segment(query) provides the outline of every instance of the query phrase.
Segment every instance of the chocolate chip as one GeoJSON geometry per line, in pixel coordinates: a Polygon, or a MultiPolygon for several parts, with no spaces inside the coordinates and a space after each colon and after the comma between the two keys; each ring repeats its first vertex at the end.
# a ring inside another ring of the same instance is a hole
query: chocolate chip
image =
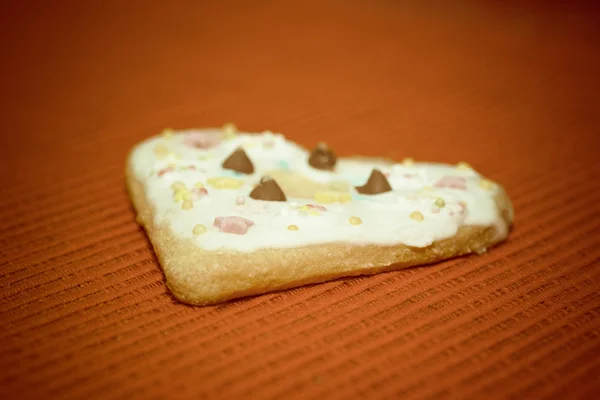
{"type": "Polygon", "coordinates": [[[373,169],[371,174],[365,185],[356,188],[359,193],[363,194],[372,195],[387,192],[393,190],[382,172],[377,169],[373,169]]]}
{"type": "Polygon", "coordinates": [[[336,156],[330,148],[324,143],[319,143],[312,151],[309,157],[308,161],[311,166],[317,169],[324,170],[333,170],[337,160],[336,156]]]}
{"type": "Polygon", "coordinates": [[[241,147],[237,149],[223,162],[222,167],[228,169],[239,172],[245,174],[252,174],[254,171],[254,167],[251,161],[244,150],[241,147]]]}
{"type": "Polygon", "coordinates": [[[265,175],[261,180],[259,184],[252,190],[248,197],[258,200],[273,201],[287,201],[285,194],[275,180],[265,175]]]}

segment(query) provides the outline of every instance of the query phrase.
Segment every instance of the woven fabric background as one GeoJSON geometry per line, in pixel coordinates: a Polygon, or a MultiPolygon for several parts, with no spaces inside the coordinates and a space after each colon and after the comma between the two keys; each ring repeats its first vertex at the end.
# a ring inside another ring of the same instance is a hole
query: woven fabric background
{"type": "Polygon", "coordinates": [[[2,59],[0,70],[2,130],[0,147],[0,399],[217,398],[221,399],[482,398],[490,399],[595,398],[600,390],[600,44],[600,9],[592,2],[412,2],[382,0],[362,1],[93,1],[3,2],[0,17],[2,59]],[[124,187],[124,160],[130,148],[137,142],[166,128],[218,126],[233,120],[242,130],[279,130],[306,147],[325,139],[340,155],[365,154],[448,162],[467,161],[482,173],[503,184],[514,202],[517,218],[509,240],[489,253],[377,276],[345,279],[203,308],[181,305],[170,295],[145,233],[137,224],[124,187]]]}

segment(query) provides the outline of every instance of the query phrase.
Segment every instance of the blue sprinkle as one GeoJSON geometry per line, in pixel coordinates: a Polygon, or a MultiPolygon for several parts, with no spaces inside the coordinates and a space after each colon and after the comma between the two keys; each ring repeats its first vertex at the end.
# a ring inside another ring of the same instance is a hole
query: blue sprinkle
{"type": "Polygon", "coordinates": [[[279,167],[284,170],[289,170],[289,166],[288,162],[284,160],[280,160],[279,163],[279,167]]]}

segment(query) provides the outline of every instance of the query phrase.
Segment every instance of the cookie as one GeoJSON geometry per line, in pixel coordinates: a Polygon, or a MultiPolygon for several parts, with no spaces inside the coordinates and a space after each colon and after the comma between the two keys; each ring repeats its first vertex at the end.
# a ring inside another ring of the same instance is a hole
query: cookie
{"type": "Polygon", "coordinates": [[[372,274],[436,262],[470,253],[481,253],[507,238],[513,218],[513,210],[509,199],[500,185],[482,176],[465,163],[452,165],[355,157],[338,158],[334,150],[321,142],[310,151],[288,140],[282,134],[237,132],[232,124],[220,129],[168,131],[139,143],[130,151],[126,171],[127,186],[140,223],[146,230],[166,277],[167,284],[174,296],[184,303],[203,305],[349,276],[372,274]]]}

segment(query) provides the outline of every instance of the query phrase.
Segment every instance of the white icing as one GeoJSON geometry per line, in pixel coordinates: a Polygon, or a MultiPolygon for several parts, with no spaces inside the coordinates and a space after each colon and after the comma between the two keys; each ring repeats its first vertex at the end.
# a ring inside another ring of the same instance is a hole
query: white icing
{"type": "Polygon", "coordinates": [[[219,128],[177,132],[169,138],[158,136],[142,142],[134,149],[131,160],[136,177],[144,186],[148,198],[155,211],[155,223],[169,225],[175,234],[191,239],[199,246],[208,250],[234,250],[248,252],[262,248],[285,248],[328,243],[370,244],[387,245],[404,244],[416,247],[425,247],[437,240],[454,236],[461,225],[497,226],[499,231],[505,229],[494,201],[497,188],[484,189],[479,186],[481,176],[472,169],[461,169],[451,165],[428,163],[416,163],[412,165],[376,163],[368,160],[339,159],[334,172],[317,171],[307,163],[309,152],[281,135],[268,132],[260,134],[240,133],[210,149],[198,149],[184,144],[184,136],[189,133],[222,135],[219,128]],[[291,198],[286,202],[268,202],[251,199],[247,196],[266,171],[286,167],[320,183],[346,181],[350,183],[353,200],[347,203],[323,204],[328,209],[317,216],[298,211],[299,207],[306,204],[318,204],[315,200],[291,198]],[[185,210],[173,199],[172,182],[181,181],[190,189],[199,181],[207,188],[209,194],[195,201],[192,209],[185,210]],[[393,191],[376,195],[360,195],[353,187],[365,184],[374,166],[386,174],[393,191]],[[254,165],[255,171],[250,175],[237,174],[221,167],[222,161],[242,145],[254,165]],[[213,224],[215,218],[220,216],[239,216],[253,221],[254,225],[243,235],[220,232],[213,224]],[[237,189],[216,189],[207,184],[207,178],[219,176],[234,177],[244,180],[244,185],[237,189]],[[466,190],[432,187],[442,176],[457,176],[466,178],[466,190]],[[157,158],[155,151],[157,145],[166,147],[172,154],[162,159],[157,158]],[[196,236],[192,232],[196,224],[204,224],[207,228],[206,233],[196,236]],[[175,171],[158,176],[157,172],[172,163],[176,165],[175,171]],[[434,202],[438,196],[444,199],[446,205],[435,212],[434,202]],[[351,225],[348,219],[355,215],[363,221],[361,225],[351,225]],[[419,211],[425,218],[421,221],[410,218],[410,213],[419,211]],[[244,205],[235,204],[239,196],[246,196],[244,205]],[[197,170],[181,170],[182,166],[194,165],[197,170]],[[297,232],[286,229],[291,224],[299,226],[297,232]],[[466,204],[466,211],[462,212],[461,201],[466,204]]]}

